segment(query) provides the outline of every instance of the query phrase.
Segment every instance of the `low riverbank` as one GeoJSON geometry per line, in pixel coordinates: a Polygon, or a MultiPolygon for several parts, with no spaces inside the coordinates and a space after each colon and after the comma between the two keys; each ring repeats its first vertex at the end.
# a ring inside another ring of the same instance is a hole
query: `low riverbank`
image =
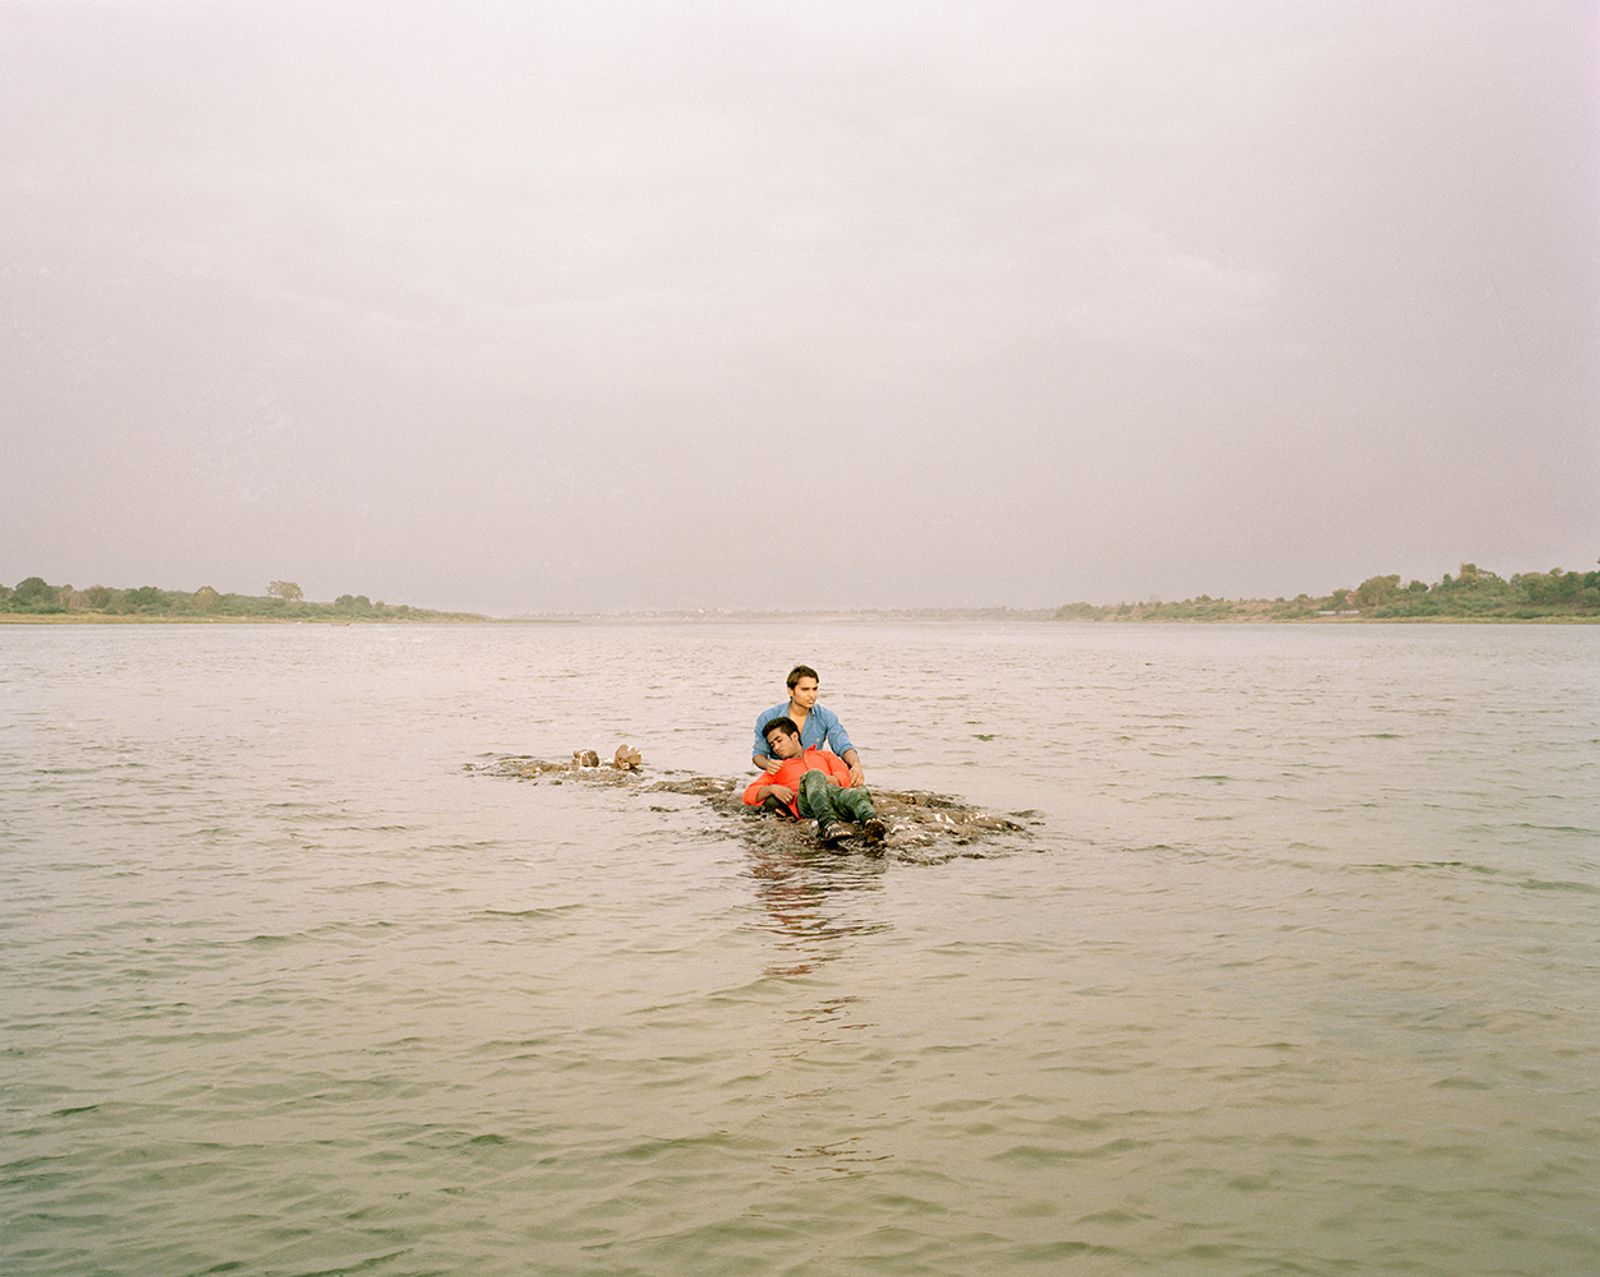
{"type": "MultiPolygon", "coordinates": [[[[1226,624],[1249,625],[1266,624],[1289,625],[1498,625],[1591,624],[1600,622],[1600,614],[1551,614],[1531,617],[1486,615],[1482,616],[1451,615],[1415,616],[1338,616],[1282,617],[1244,615],[1209,617],[1163,617],[1147,616],[1077,619],[1076,623],[1090,625],[1207,625],[1226,624]]],[[[1070,624],[1075,618],[1065,618],[1070,624]]]]}
{"type": "Polygon", "coordinates": [[[201,616],[125,615],[86,613],[44,614],[0,613],[0,625],[235,625],[240,624],[340,626],[386,624],[453,624],[466,625],[515,623],[488,617],[455,617],[451,616],[350,618],[346,617],[201,616]]]}
{"type": "MultiPolygon", "coordinates": [[[[597,614],[592,616],[526,617],[449,616],[348,618],[332,616],[318,617],[129,615],[85,613],[50,614],[0,613],[0,625],[142,625],[146,626],[283,625],[348,626],[443,624],[469,626],[557,626],[655,624],[706,624],[705,616],[653,614],[647,617],[597,614]]],[[[1400,617],[1342,616],[1288,618],[1244,615],[1208,617],[1113,616],[1093,618],[1067,618],[1054,622],[1088,626],[1274,625],[1579,625],[1600,623],[1600,615],[1558,614],[1533,617],[1487,616],[1424,616],[1400,617]]],[[[723,613],[714,619],[719,622],[766,621],[774,624],[821,621],[838,624],[870,623],[891,619],[878,612],[818,614],[799,612],[743,617],[737,613],[723,613]]],[[[963,614],[944,616],[929,612],[914,619],[924,622],[962,623],[973,619],[963,614]]],[[[895,614],[894,620],[905,620],[903,614],[895,614]]]]}

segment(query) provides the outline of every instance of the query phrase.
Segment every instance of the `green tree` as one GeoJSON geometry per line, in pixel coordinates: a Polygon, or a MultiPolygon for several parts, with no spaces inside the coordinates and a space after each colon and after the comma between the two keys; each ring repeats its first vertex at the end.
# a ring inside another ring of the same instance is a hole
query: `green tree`
{"type": "Polygon", "coordinates": [[[10,602],[14,610],[32,612],[59,611],[62,607],[59,588],[50,586],[42,577],[34,576],[19,582],[12,593],[10,602]]]}
{"type": "Polygon", "coordinates": [[[271,581],[267,588],[267,596],[281,599],[287,602],[303,600],[304,596],[302,589],[297,583],[286,581],[271,581]]]}
{"type": "Polygon", "coordinates": [[[1357,587],[1355,593],[1355,605],[1364,610],[1378,607],[1395,599],[1400,594],[1399,583],[1400,579],[1398,574],[1370,577],[1357,587]]]}

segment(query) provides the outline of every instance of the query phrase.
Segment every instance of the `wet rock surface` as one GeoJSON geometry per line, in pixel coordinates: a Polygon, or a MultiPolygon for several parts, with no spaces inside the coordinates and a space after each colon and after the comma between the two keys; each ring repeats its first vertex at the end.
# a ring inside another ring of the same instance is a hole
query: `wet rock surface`
{"type": "MultiPolygon", "coordinates": [[[[576,750],[570,760],[545,760],[527,756],[499,756],[467,766],[467,770],[488,776],[550,784],[577,784],[625,789],[640,795],[674,795],[697,798],[732,823],[726,829],[765,848],[802,850],[819,849],[815,822],[763,814],[745,806],[740,798],[747,782],[680,772],[647,773],[638,750],[622,745],[612,759],[602,761],[593,750],[576,750]]],[[[875,807],[889,829],[885,840],[873,847],[864,836],[848,839],[833,854],[866,853],[915,862],[935,862],[960,856],[975,857],[1029,846],[1032,826],[1039,823],[1031,811],[1002,815],[977,808],[956,797],[920,790],[891,790],[868,785],[875,807]]],[[[669,811],[676,808],[652,805],[653,810],[669,811]]]]}

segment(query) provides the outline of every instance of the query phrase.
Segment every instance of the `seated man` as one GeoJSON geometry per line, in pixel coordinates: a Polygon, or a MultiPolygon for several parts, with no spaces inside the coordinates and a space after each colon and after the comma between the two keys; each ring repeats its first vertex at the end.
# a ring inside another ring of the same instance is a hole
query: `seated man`
{"type": "Polygon", "coordinates": [[[757,776],[742,795],[745,805],[783,811],[793,816],[818,820],[820,840],[831,845],[857,833],[856,821],[870,842],[880,843],[888,832],[864,787],[855,783],[850,769],[834,754],[802,747],[799,728],[788,718],[780,715],[765,724],[762,735],[778,761],[777,769],[757,776]]]}
{"type": "Polygon", "coordinates": [[[770,752],[764,730],[768,723],[777,717],[788,717],[800,731],[801,744],[805,748],[830,749],[847,764],[856,787],[865,784],[858,753],[837,716],[825,706],[818,704],[819,678],[813,667],[801,664],[794,667],[787,677],[788,700],[766,710],[756,719],[752,761],[771,775],[778,770],[780,760],[770,752]]]}

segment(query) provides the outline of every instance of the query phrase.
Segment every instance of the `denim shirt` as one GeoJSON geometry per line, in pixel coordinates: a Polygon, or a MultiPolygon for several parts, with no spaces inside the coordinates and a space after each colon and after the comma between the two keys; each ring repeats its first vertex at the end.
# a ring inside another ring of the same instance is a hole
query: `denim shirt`
{"type": "MultiPolygon", "coordinates": [[[[813,706],[801,731],[802,747],[820,749],[827,748],[840,757],[853,747],[851,740],[836,715],[819,703],[813,706]]],[[[787,716],[790,702],[786,700],[758,715],[755,726],[755,735],[752,756],[774,757],[761,731],[761,726],[774,718],[787,716]]]]}

